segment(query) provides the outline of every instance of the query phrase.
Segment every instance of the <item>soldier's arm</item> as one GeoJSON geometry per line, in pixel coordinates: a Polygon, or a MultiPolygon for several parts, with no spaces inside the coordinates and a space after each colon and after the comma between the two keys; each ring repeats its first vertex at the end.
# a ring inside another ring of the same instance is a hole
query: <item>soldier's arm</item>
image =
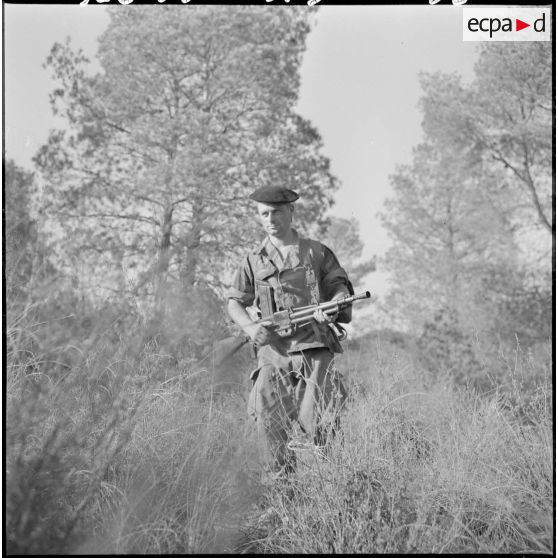
{"type": "Polygon", "coordinates": [[[254,302],[254,284],[251,267],[248,259],[246,259],[243,266],[238,270],[233,280],[233,284],[229,290],[227,296],[228,300],[227,305],[227,311],[232,320],[258,345],[264,345],[273,341],[274,335],[271,331],[253,321],[245,308],[254,302]]]}
{"type": "Polygon", "coordinates": [[[276,336],[272,331],[257,323],[253,322],[245,308],[239,301],[229,298],[227,308],[230,317],[252,340],[256,345],[261,346],[274,343],[276,342],[276,336]]]}
{"type": "MultiPolygon", "coordinates": [[[[337,258],[332,251],[328,247],[324,245],[324,257],[322,267],[322,287],[327,300],[333,300],[342,298],[354,294],[354,290],[345,270],[341,266],[337,258]]],[[[349,323],[352,318],[352,306],[349,306],[340,312],[335,320],[344,323],[349,323]]]]}

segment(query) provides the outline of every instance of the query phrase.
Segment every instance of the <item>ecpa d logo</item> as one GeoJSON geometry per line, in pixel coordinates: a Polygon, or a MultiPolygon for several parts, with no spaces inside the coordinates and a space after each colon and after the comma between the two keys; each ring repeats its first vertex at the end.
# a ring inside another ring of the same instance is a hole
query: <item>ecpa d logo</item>
{"type": "Polygon", "coordinates": [[[463,9],[463,41],[550,41],[550,27],[552,23],[550,8],[517,7],[495,8],[468,7],[463,9]]]}

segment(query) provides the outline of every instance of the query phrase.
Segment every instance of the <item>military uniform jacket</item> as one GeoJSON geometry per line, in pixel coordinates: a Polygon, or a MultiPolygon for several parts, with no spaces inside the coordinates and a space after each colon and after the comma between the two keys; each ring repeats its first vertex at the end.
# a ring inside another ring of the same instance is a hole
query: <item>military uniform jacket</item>
{"type": "MultiPolygon", "coordinates": [[[[301,237],[297,233],[298,244],[290,247],[284,259],[267,236],[260,246],[246,257],[234,276],[233,283],[227,294],[227,298],[237,300],[245,307],[256,306],[264,316],[273,311],[278,311],[328,301],[337,293],[355,294],[346,273],[331,250],[317,241],[301,237]]],[[[291,352],[326,347],[335,352],[340,352],[340,346],[334,333],[328,325],[314,323],[297,328],[287,337],[283,338],[286,351],[291,352]]],[[[348,321],[341,312],[338,321],[348,321]]]]}

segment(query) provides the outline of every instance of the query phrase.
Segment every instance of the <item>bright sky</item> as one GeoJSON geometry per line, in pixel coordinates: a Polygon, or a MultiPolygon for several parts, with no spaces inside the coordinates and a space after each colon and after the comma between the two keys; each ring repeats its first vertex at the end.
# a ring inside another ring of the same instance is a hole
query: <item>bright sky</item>
{"type": "MultiPolygon", "coordinates": [[[[316,24],[308,39],[308,47],[301,70],[302,84],[298,111],[318,128],[324,142],[324,154],[330,158],[332,171],[341,181],[334,214],[344,217],[354,216],[359,222],[366,256],[383,255],[390,242],[376,217],[390,191],[388,178],[397,164],[409,162],[412,147],[421,140],[421,117],[417,106],[421,93],[418,82],[418,71],[458,72],[466,81],[471,79],[477,44],[462,41],[462,7],[450,5],[430,6],[426,0],[423,6],[370,5],[366,6],[319,6],[316,24]]],[[[97,38],[109,22],[105,6],[91,5],[82,7],[76,0],[76,5],[24,5],[4,4],[5,48],[5,144],[7,155],[23,166],[31,168],[31,159],[57,122],[51,113],[47,96],[54,86],[42,66],[53,43],[70,36],[74,45],[81,47],[90,58],[94,58],[97,38]]],[[[385,292],[388,277],[380,271],[371,276],[367,287],[379,293],[385,292]]],[[[134,9],[123,5],[118,9],[134,9]]]]}

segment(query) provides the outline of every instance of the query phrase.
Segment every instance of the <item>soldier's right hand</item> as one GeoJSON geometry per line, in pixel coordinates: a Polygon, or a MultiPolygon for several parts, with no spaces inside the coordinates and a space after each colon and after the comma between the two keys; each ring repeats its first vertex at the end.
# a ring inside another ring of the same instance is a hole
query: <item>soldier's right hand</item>
{"type": "Polygon", "coordinates": [[[259,347],[269,344],[273,344],[276,339],[274,332],[261,325],[257,324],[253,324],[246,332],[250,337],[255,344],[259,347]]]}

